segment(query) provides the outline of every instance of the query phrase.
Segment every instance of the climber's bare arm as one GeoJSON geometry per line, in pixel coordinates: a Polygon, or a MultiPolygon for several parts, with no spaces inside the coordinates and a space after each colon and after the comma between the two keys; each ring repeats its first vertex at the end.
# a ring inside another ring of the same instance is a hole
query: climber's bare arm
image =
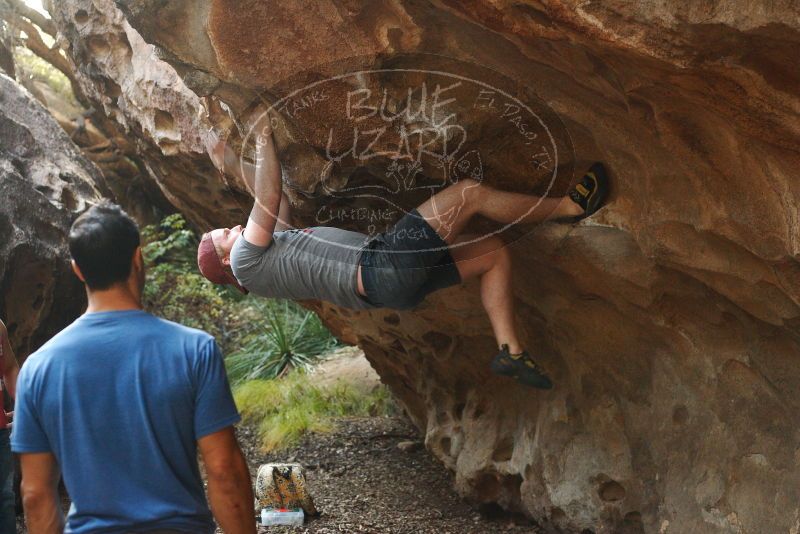
{"type": "Polygon", "coordinates": [[[254,191],[255,201],[244,234],[247,241],[257,246],[267,246],[271,241],[274,232],[281,203],[282,191],[281,170],[268,116],[264,114],[253,126],[256,149],[256,162],[254,176],[254,191]]]}
{"type": "MultiPolygon", "coordinates": [[[[238,158],[222,139],[214,126],[204,133],[203,140],[207,151],[214,165],[222,172],[228,171],[243,180],[256,199],[244,232],[246,240],[257,246],[266,246],[270,243],[280,209],[282,195],[281,170],[273,140],[269,115],[265,113],[254,113],[247,126],[256,142],[256,163],[251,173],[246,167],[243,158],[238,158]]],[[[218,102],[213,99],[205,99],[204,106],[199,109],[201,121],[203,113],[211,124],[219,124],[222,113],[218,102]]]]}
{"type": "MultiPolygon", "coordinates": [[[[247,186],[250,192],[254,194],[255,188],[255,177],[256,165],[237,157],[234,151],[226,146],[224,154],[224,168],[219,169],[223,172],[227,172],[241,179],[247,186]]],[[[275,231],[280,231],[291,227],[291,204],[286,194],[282,192],[280,205],[278,213],[278,221],[276,222],[275,231]]]]}
{"type": "MultiPolygon", "coordinates": [[[[255,198],[256,172],[257,166],[237,156],[233,149],[225,142],[215,130],[211,129],[205,136],[204,140],[208,154],[215,166],[222,172],[237,177],[244,182],[249,191],[255,198]]],[[[291,227],[291,205],[285,193],[281,192],[281,198],[278,210],[278,217],[274,230],[280,231],[291,227]]]]}
{"type": "Polygon", "coordinates": [[[285,193],[281,192],[281,199],[279,211],[278,221],[276,222],[275,231],[281,231],[292,227],[290,222],[291,212],[291,206],[288,198],[285,193]]]}

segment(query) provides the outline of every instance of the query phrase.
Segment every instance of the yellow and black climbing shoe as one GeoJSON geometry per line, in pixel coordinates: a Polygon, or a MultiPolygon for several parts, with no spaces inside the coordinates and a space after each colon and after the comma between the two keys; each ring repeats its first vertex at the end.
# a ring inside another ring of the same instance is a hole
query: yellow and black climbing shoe
{"type": "Polygon", "coordinates": [[[603,164],[598,162],[593,164],[587,172],[577,184],[570,190],[568,194],[571,199],[585,210],[583,214],[574,218],[577,221],[590,216],[596,212],[604,204],[607,197],[609,188],[608,183],[608,178],[603,164]]]}
{"type": "Polygon", "coordinates": [[[492,372],[498,375],[513,377],[522,384],[533,387],[543,389],[552,389],[552,382],[541,367],[531,358],[527,351],[517,354],[510,354],[508,345],[501,345],[500,353],[495,357],[491,364],[491,368],[492,372]]]}

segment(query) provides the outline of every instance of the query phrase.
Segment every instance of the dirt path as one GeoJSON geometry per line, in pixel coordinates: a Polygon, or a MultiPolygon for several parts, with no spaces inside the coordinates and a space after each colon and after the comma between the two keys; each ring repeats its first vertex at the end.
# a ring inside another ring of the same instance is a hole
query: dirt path
{"type": "Polygon", "coordinates": [[[260,532],[281,532],[331,534],[336,533],[491,534],[500,532],[541,533],[545,531],[521,517],[487,517],[460,500],[452,489],[452,475],[422,447],[406,453],[397,447],[397,443],[421,439],[415,429],[402,417],[374,417],[340,420],[337,430],[329,434],[310,435],[297,447],[280,454],[264,454],[260,452],[253,430],[247,426],[240,427],[239,435],[254,477],[260,463],[295,461],[306,466],[309,487],[321,514],[319,518],[308,521],[304,527],[280,527],[262,528],[260,532]]]}
{"type": "MultiPolygon", "coordinates": [[[[422,447],[406,452],[397,447],[399,442],[420,440],[419,435],[410,423],[402,417],[341,418],[334,433],[308,435],[299,446],[279,454],[264,454],[261,450],[253,428],[245,424],[239,426],[238,435],[249,464],[253,481],[260,464],[270,462],[298,462],[306,466],[309,489],[321,514],[319,518],[309,520],[303,527],[279,527],[261,528],[258,533],[374,534],[492,534],[505,532],[544,534],[544,530],[522,518],[489,512],[488,516],[460,500],[452,489],[452,475],[422,447]]],[[[27,533],[19,517],[17,533],[27,533]]],[[[70,506],[65,498],[64,511],[70,506]]]]}

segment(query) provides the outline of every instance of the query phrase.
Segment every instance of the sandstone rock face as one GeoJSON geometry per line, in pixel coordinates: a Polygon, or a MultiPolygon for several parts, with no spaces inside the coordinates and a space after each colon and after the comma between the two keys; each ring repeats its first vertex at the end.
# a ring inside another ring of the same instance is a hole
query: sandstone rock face
{"type": "Polygon", "coordinates": [[[110,194],[98,169],[84,157],[48,112],[23,88],[7,76],[0,74],[0,200],[0,316],[6,321],[17,356],[22,359],[79,315],[86,306],[83,287],[71,271],[66,243],[67,234],[74,217],[93,203],[110,194]]]}
{"type": "MultiPolygon", "coordinates": [[[[199,121],[200,98],[188,89],[172,67],[159,59],[152,45],[145,43],[139,34],[129,26],[111,0],[78,2],[51,2],[48,8],[59,30],[67,56],[73,61],[81,90],[95,105],[96,109],[117,125],[128,138],[118,137],[113,141],[122,146],[134,139],[141,159],[140,165],[170,202],[181,207],[185,215],[197,225],[221,224],[234,217],[241,217],[243,213],[240,203],[244,198],[241,192],[226,185],[205,155],[199,135],[201,129],[209,126],[199,121]]],[[[116,198],[128,196],[130,184],[111,182],[116,198]]]]}
{"type": "MultiPolygon", "coordinates": [[[[346,100],[347,91],[388,89],[387,114],[402,109],[403,79],[386,73],[405,69],[408,88],[441,81],[441,70],[468,78],[443,110],[456,112],[470,140],[464,147],[481,156],[449,169],[455,175],[477,169],[487,182],[510,190],[543,192],[549,171],[562,171],[550,194],[558,194],[587,162],[600,159],[611,169],[614,185],[610,205],[581,225],[549,224],[503,231],[515,260],[515,291],[525,343],[552,373],[557,388],[544,394],[491,375],[487,366],[496,349],[474,282],[433,294],[416,311],[356,313],[312,302],[340,337],[358,344],[425,434],[427,447],[455,472],[457,490],[475,502],[495,502],[557,528],[661,533],[794,532],[800,528],[800,453],[797,448],[800,329],[800,180],[800,87],[796,60],[800,34],[800,10],[795,2],[741,3],[719,0],[699,4],[687,1],[590,3],[567,0],[536,2],[318,2],[313,4],[218,0],[118,0],[127,22],[108,1],[68,0],[51,6],[79,67],[96,85],[95,99],[112,99],[133,132],[172,156],[151,162],[191,161],[182,171],[166,166],[156,176],[165,192],[194,219],[209,224],[243,222],[236,207],[243,187],[207,173],[200,189],[193,171],[203,166],[197,144],[194,96],[180,89],[165,101],[134,96],[151,79],[136,67],[137,32],[153,46],[148,73],[164,68],[155,57],[166,60],[196,95],[215,95],[240,114],[256,99],[284,104],[276,115],[278,144],[298,224],[318,224],[321,211],[361,205],[375,214],[376,207],[351,191],[403,171],[386,151],[358,162],[329,158],[347,151],[356,118],[346,100]],[[531,103],[556,139],[542,147],[549,160],[523,158],[527,145],[506,129],[518,115],[489,114],[490,95],[500,104],[531,103]],[[334,77],[326,91],[291,92],[334,77]],[[490,91],[463,103],[478,79],[490,91]],[[335,77],[358,69],[383,69],[381,74],[335,77]],[[158,110],[172,119],[157,121],[158,110]]],[[[352,213],[329,221],[363,230],[376,221],[352,213]]],[[[369,115],[359,132],[378,130],[385,115],[369,115]]],[[[435,137],[428,148],[434,152],[451,137],[435,137]]],[[[401,198],[404,210],[417,198],[412,191],[401,198]]],[[[423,116],[438,136],[443,125],[423,116]]],[[[389,224],[397,209],[377,222],[389,224]]],[[[473,231],[495,228],[478,223],[473,231]]]]}

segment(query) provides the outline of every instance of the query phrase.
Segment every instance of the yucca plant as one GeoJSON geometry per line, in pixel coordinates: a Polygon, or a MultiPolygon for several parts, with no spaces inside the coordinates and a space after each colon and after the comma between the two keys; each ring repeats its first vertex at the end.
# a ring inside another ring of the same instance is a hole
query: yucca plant
{"type": "Polygon", "coordinates": [[[268,328],[248,335],[240,349],[232,353],[226,360],[229,378],[235,383],[256,379],[269,379],[283,376],[294,368],[307,369],[321,355],[329,352],[338,345],[338,341],[324,326],[316,314],[301,307],[293,302],[284,300],[261,301],[257,306],[262,309],[266,319],[268,328]]]}

